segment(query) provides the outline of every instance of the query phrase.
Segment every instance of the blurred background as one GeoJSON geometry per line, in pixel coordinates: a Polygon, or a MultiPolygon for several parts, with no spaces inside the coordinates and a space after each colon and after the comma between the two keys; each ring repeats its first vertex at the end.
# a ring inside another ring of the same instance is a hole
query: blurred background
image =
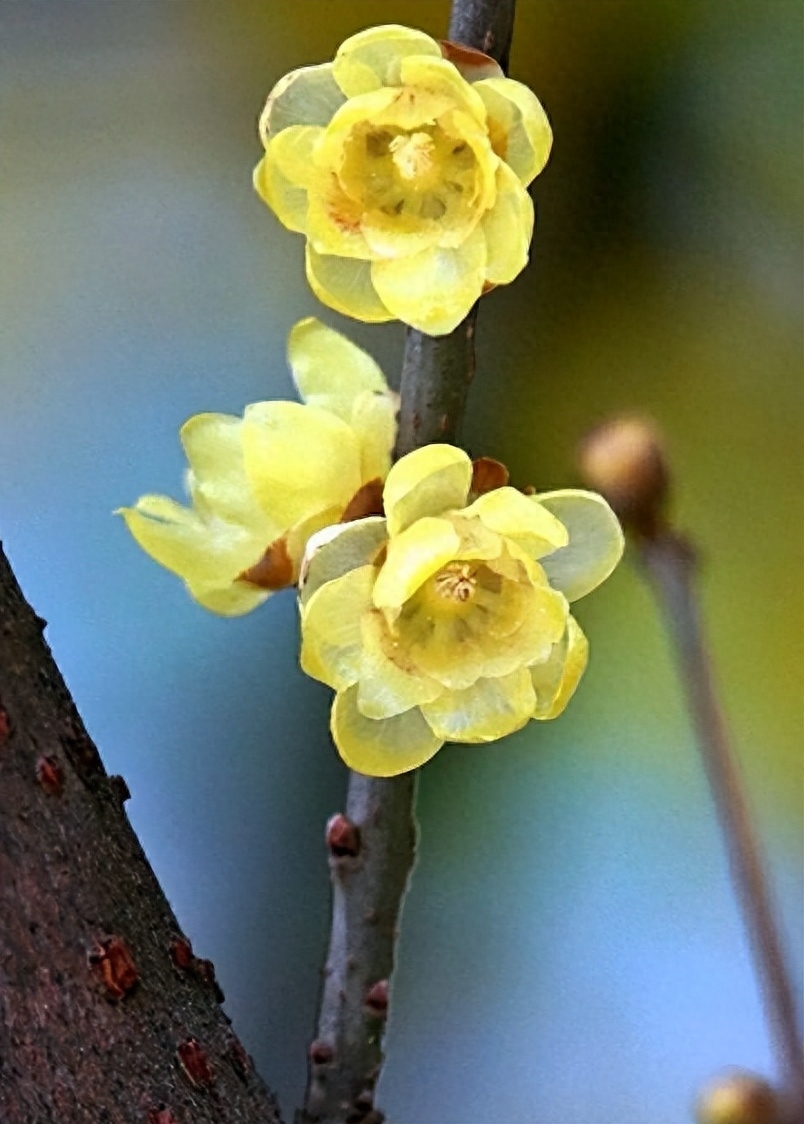
{"type": "MultiPolygon", "coordinates": [[[[196,411],[240,412],[249,401],[293,395],[283,351],[294,321],[315,313],[368,348],[396,380],[404,329],[352,324],[316,304],[303,279],[302,240],[282,229],[252,191],[256,118],[273,83],[294,66],[329,59],[343,38],[373,22],[401,22],[445,34],[447,0],[311,0],[291,5],[255,0],[2,0],[0,18],[0,536],[107,766],[130,783],[129,815],[198,955],[214,959],[231,1017],[289,1117],[300,1098],[329,915],[323,824],[342,803],[346,777],[325,733],[330,693],[296,669],[297,620],[292,595],[280,596],[246,619],[221,621],[191,603],[180,582],[141,554],[111,510],[153,490],[182,497],[178,426],[196,411]]],[[[517,483],[549,488],[574,483],[574,443],[590,424],[615,411],[648,412],[665,430],[677,477],[676,512],[704,550],[703,598],[719,682],[769,860],[799,991],[802,978],[802,297],[801,198],[802,6],[794,1],[523,0],[518,14],[511,74],[535,88],[555,126],[555,154],[535,186],[539,220],[531,265],[517,283],[484,299],[478,332],[479,362],[463,434],[469,450],[508,461],[517,483]]],[[[709,800],[666,643],[640,576],[629,562],[577,612],[592,642],[592,665],[567,715],[488,748],[447,747],[424,769],[420,783],[421,853],[406,912],[380,1102],[394,1124],[685,1124],[697,1086],[725,1064],[774,1073],[758,995],[709,800]]]]}

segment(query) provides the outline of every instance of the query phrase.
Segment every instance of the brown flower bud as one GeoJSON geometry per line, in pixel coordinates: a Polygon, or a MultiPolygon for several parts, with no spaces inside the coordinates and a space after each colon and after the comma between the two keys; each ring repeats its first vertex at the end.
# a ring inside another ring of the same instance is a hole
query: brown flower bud
{"type": "Polygon", "coordinates": [[[773,1088],[759,1076],[746,1072],[734,1070],[719,1076],[704,1089],[696,1103],[696,1124],[781,1124],[782,1120],[779,1102],[773,1088]]]}
{"type": "Polygon", "coordinates": [[[42,755],[36,762],[36,776],[43,789],[50,794],[58,796],[62,794],[64,786],[64,771],[60,763],[54,757],[42,755]]]}
{"type": "Polygon", "coordinates": [[[215,1077],[205,1050],[196,1038],[190,1037],[177,1046],[177,1057],[184,1072],[191,1083],[198,1087],[208,1087],[215,1083],[215,1077]]]}
{"type": "Polygon", "coordinates": [[[331,817],[327,824],[326,833],[326,840],[327,846],[333,856],[339,858],[347,856],[356,857],[360,850],[360,832],[358,827],[344,815],[340,813],[331,817]]]}
{"type": "Polygon", "coordinates": [[[126,942],[121,937],[113,936],[98,943],[88,954],[88,963],[101,980],[108,998],[115,1001],[122,1000],[137,987],[140,977],[126,942]]]}
{"type": "Polygon", "coordinates": [[[622,417],[603,423],[589,432],[581,443],[578,456],[581,475],[588,486],[603,495],[627,528],[650,537],[657,531],[668,492],[669,478],[667,466],[657,429],[649,420],[633,417],[622,417]]]}

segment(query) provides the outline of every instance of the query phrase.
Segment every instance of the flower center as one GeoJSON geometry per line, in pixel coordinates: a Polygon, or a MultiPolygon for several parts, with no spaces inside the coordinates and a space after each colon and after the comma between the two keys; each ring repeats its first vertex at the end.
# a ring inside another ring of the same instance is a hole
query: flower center
{"type": "Polygon", "coordinates": [[[392,161],[403,180],[411,181],[421,179],[433,170],[436,145],[431,136],[423,132],[415,132],[410,135],[401,134],[397,136],[390,142],[389,149],[392,155],[392,161]]]}
{"type": "Polygon", "coordinates": [[[444,568],[435,576],[434,583],[435,591],[444,599],[450,599],[460,603],[466,603],[474,594],[477,584],[476,569],[467,563],[452,563],[444,568]]]}

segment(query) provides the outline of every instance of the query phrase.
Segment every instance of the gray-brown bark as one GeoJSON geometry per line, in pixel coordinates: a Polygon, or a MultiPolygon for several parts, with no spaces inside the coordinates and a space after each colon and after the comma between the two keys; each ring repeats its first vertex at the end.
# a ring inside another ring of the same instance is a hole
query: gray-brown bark
{"type": "Polygon", "coordinates": [[[108,777],[41,634],[43,624],[26,602],[0,548],[0,1121],[12,1124],[279,1124],[277,1106],[232,1031],[219,1003],[210,963],[194,959],[123,810],[125,787],[120,779],[108,777]]]}

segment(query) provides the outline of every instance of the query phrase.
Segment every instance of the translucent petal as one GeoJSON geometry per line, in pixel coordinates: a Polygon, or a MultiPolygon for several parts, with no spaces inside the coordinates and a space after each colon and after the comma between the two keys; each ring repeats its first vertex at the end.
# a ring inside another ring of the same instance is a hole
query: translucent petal
{"type": "Polygon", "coordinates": [[[427,579],[449,561],[453,560],[460,543],[458,534],[449,522],[440,519],[425,517],[389,540],[387,556],[378,576],[374,589],[373,600],[376,607],[393,611],[400,608],[427,579]]]}
{"type": "Polygon", "coordinates": [[[349,259],[372,259],[378,256],[370,247],[362,231],[363,204],[354,200],[344,192],[335,175],[328,171],[320,171],[310,186],[306,222],[306,231],[313,249],[321,255],[333,255],[349,259]]]}
{"type": "Polygon", "coordinates": [[[395,319],[394,314],[387,309],[380,299],[371,279],[371,263],[367,261],[319,254],[308,243],[306,250],[306,275],[313,292],[327,306],[343,314],[368,323],[379,323],[395,319]]]}
{"type": "Polygon", "coordinates": [[[360,443],[361,455],[361,475],[364,482],[379,478],[384,480],[391,466],[391,454],[396,440],[397,422],[397,403],[390,394],[380,394],[365,390],[356,398],[350,419],[350,423],[360,443]]]}
{"type": "Polygon", "coordinates": [[[256,167],[254,173],[254,187],[261,198],[273,211],[281,223],[290,230],[301,233],[306,232],[306,218],[308,202],[307,193],[304,189],[292,185],[280,170],[269,150],[256,167]]]}
{"type": "Polygon", "coordinates": [[[324,132],[323,128],[316,126],[293,126],[279,132],[270,142],[268,149],[278,168],[290,183],[298,187],[308,188],[320,172],[316,167],[314,161],[315,149],[324,132]]]}
{"type": "Polygon", "coordinates": [[[376,610],[361,617],[361,631],[363,648],[357,707],[367,717],[374,719],[391,717],[422,703],[433,701],[443,690],[442,685],[419,671],[390,635],[383,614],[376,610]]]}
{"type": "Polygon", "coordinates": [[[216,515],[224,519],[245,524],[260,534],[265,543],[270,542],[284,530],[268,518],[256,502],[245,470],[242,446],[242,419],[228,415],[208,413],[193,416],[180,429],[180,438],[189,463],[187,482],[193,502],[202,516],[216,515]]]}
{"type": "Polygon", "coordinates": [[[300,599],[302,607],[324,583],[332,581],[351,570],[371,563],[387,541],[385,520],[378,517],[371,517],[328,530],[308,540],[308,552],[302,565],[300,599]]]}
{"type": "Polygon", "coordinates": [[[147,495],[140,498],[134,507],[118,509],[129,530],[139,545],[161,565],[188,581],[226,586],[259,558],[268,544],[248,528],[221,520],[204,521],[196,513],[164,496],[147,495]]]}
{"type": "Polygon", "coordinates": [[[568,543],[568,535],[562,523],[548,511],[513,487],[505,486],[482,495],[462,513],[467,517],[476,516],[490,529],[509,538],[523,549],[533,558],[537,559],[568,543]]]}
{"type": "Polygon", "coordinates": [[[537,665],[529,669],[537,697],[537,704],[532,716],[536,719],[545,720],[554,718],[563,712],[575,691],[586,667],[588,660],[588,641],[574,618],[570,616],[568,620],[566,643],[560,679],[556,689],[554,679],[554,666],[537,665]]]}
{"type": "Polygon", "coordinates": [[[539,504],[552,513],[566,527],[569,537],[568,544],[543,558],[541,562],[552,586],[562,591],[569,601],[577,600],[593,590],[609,576],[621,559],[624,548],[624,536],[618,520],[605,500],[598,494],[581,490],[566,489],[537,495],[530,498],[530,502],[539,504]]]}
{"type": "Polygon", "coordinates": [[[447,741],[471,743],[489,742],[503,737],[524,726],[532,714],[535,702],[535,695],[529,672],[526,668],[521,668],[501,678],[481,678],[473,686],[461,691],[446,691],[435,701],[422,706],[422,712],[436,735],[447,741]]]}
{"type": "Polygon", "coordinates": [[[312,316],[294,325],[288,339],[288,361],[292,371],[295,384],[301,396],[308,404],[330,411],[345,421],[350,421],[355,400],[364,391],[384,393],[388,390],[385,378],[379,366],[368,354],[340,333],[328,327],[312,316]]]}
{"type": "Polygon", "coordinates": [[[458,557],[463,560],[489,560],[498,558],[505,547],[505,543],[502,537],[486,528],[478,518],[468,519],[459,514],[451,515],[447,517],[460,535],[460,545],[458,553],[458,557]]]}
{"type": "Polygon", "coordinates": [[[528,184],[542,171],[548,160],[552,144],[552,131],[543,107],[530,89],[522,84],[507,78],[488,78],[474,84],[474,88],[485,103],[488,113],[488,125],[494,150],[512,169],[524,185],[528,184]]]}
{"type": "Polygon", "coordinates": [[[477,226],[458,247],[434,247],[406,258],[371,263],[371,275],[378,296],[390,313],[407,324],[427,334],[438,336],[452,331],[468,313],[482,293],[487,259],[485,235],[477,226]]]}
{"type": "Polygon", "coordinates": [[[406,86],[419,87],[435,94],[440,94],[452,105],[471,115],[481,126],[486,124],[486,110],[483,100],[471,84],[467,82],[454,65],[442,57],[425,57],[420,55],[404,58],[401,64],[401,83],[406,86]]]}
{"type": "Polygon", "coordinates": [[[267,514],[281,526],[287,528],[323,509],[338,506],[343,509],[360,486],[360,452],[356,436],[348,425],[329,412],[292,402],[276,401],[255,404],[246,408],[243,421],[243,447],[245,468],[255,496],[267,514]]]}
{"type": "Polygon", "coordinates": [[[298,125],[324,126],[328,123],[335,112],[345,102],[345,97],[335,80],[331,63],[297,69],[286,75],[277,83],[269,96],[259,122],[259,131],[265,145],[272,136],[287,128],[298,125]]]}
{"type": "Polygon", "coordinates": [[[358,689],[354,686],[337,695],[332,708],[331,727],[333,738],[343,760],[352,769],[370,776],[394,776],[419,767],[432,757],[444,742],[436,736],[417,707],[387,719],[372,720],[360,713],[357,705],[358,689]]]}
{"type": "Polygon", "coordinates": [[[422,32],[395,24],[369,28],[346,40],[339,49],[333,64],[334,73],[340,87],[349,98],[386,85],[398,85],[400,81],[400,67],[402,60],[408,56],[424,56],[441,57],[441,50],[438,43],[422,32]]]}
{"type": "Polygon", "coordinates": [[[465,504],[472,478],[472,462],[463,450],[447,444],[431,444],[409,453],[393,465],[386,480],[383,498],[390,534],[395,535],[423,516],[437,516],[448,510],[460,508],[465,504]]]}
{"type": "Polygon", "coordinates": [[[398,629],[403,650],[408,653],[413,664],[422,672],[450,689],[463,689],[473,684],[483,674],[487,658],[461,616],[435,617],[420,611],[412,615],[405,615],[399,622],[398,629]]]}
{"type": "Polygon", "coordinates": [[[186,586],[190,594],[202,607],[220,616],[231,617],[244,615],[259,606],[271,595],[270,591],[258,588],[249,583],[238,581],[220,586],[210,583],[186,581],[186,586]]]}
{"type": "Polygon", "coordinates": [[[483,216],[482,227],[487,246],[486,280],[493,284],[507,284],[514,280],[527,264],[534,223],[534,209],[532,200],[512,170],[502,162],[497,169],[497,193],[495,205],[483,216]]]}
{"type": "Polygon", "coordinates": [[[357,681],[360,675],[362,654],[361,615],[371,608],[371,591],[376,573],[372,566],[363,566],[319,587],[306,603],[302,612],[302,635],[301,666],[307,674],[324,682],[338,691],[357,681]]]}

